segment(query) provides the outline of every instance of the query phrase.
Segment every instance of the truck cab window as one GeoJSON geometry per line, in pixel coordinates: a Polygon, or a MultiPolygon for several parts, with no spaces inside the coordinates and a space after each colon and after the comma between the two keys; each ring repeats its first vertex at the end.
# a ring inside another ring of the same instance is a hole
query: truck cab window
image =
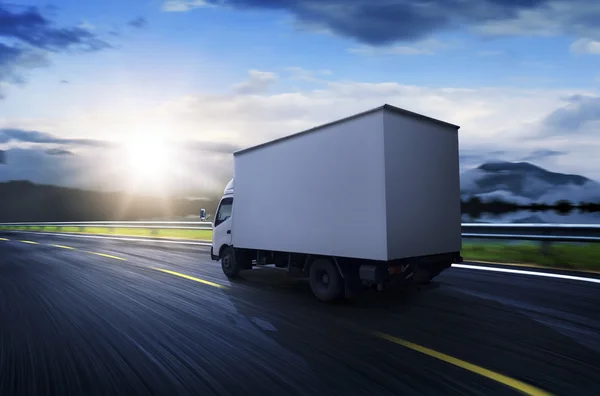
{"type": "Polygon", "coordinates": [[[226,220],[231,216],[233,200],[233,198],[226,198],[222,200],[217,213],[215,220],[215,227],[217,226],[226,220]]]}

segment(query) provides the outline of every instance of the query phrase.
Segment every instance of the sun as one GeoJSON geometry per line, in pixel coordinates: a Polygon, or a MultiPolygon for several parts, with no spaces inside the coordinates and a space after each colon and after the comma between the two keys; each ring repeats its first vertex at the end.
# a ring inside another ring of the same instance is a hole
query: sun
{"type": "Polygon", "coordinates": [[[124,143],[124,159],[128,172],[133,179],[140,181],[150,181],[155,182],[164,179],[168,172],[169,165],[172,161],[168,143],[159,137],[154,135],[145,135],[141,136],[137,136],[124,143]]]}

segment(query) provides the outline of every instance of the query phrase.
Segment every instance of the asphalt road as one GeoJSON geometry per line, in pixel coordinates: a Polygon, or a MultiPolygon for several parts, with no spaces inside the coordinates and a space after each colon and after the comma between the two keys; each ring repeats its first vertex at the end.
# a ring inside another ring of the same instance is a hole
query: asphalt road
{"type": "Polygon", "coordinates": [[[306,282],[289,280],[281,270],[265,269],[245,273],[240,281],[228,282],[217,263],[211,262],[206,248],[28,234],[3,234],[0,246],[0,395],[386,395],[513,395],[521,390],[528,394],[598,395],[600,386],[600,284],[560,279],[453,268],[438,277],[433,286],[415,291],[386,293],[368,292],[351,302],[335,305],[322,303],[313,298],[306,282]]]}

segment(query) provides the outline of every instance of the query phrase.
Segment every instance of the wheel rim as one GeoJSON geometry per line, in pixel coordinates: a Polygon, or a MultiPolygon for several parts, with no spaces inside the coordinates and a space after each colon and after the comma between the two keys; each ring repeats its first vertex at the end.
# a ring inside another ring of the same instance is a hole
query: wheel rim
{"type": "Polygon", "coordinates": [[[225,269],[229,270],[230,268],[230,260],[228,256],[224,256],[222,260],[222,264],[225,269]]]}
{"type": "Polygon", "coordinates": [[[311,264],[310,273],[310,284],[313,294],[319,299],[323,301],[332,301],[341,297],[343,293],[343,280],[336,267],[335,263],[326,259],[317,259],[311,264]]]}
{"type": "Polygon", "coordinates": [[[332,286],[332,280],[330,275],[326,269],[320,268],[315,275],[314,280],[316,284],[316,289],[321,293],[327,294],[332,286]]]}

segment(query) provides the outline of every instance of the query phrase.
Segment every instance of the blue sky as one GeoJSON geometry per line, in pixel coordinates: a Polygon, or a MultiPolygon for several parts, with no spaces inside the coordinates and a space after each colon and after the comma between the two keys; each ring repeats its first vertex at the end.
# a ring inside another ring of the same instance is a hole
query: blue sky
{"type": "Polygon", "coordinates": [[[170,191],[198,194],[206,190],[218,190],[231,173],[231,150],[284,135],[385,103],[389,103],[461,125],[462,166],[467,168],[488,160],[528,160],[558,171],[578,173],[600,180],[600,167],[594,155],[600,147],[600,24],[600,4],[590,0],[448,0],[444,1],[372,0],[148,0],[90,2],[54,0],[50,3],[13,1],[0,3],[0,134],[0,147],[8,151],[9,164],[0,170],[0,180],[26,178],[37,182],[107,189],[137,188],[145,193],[162,189],[168,181],[170,191]]]}

